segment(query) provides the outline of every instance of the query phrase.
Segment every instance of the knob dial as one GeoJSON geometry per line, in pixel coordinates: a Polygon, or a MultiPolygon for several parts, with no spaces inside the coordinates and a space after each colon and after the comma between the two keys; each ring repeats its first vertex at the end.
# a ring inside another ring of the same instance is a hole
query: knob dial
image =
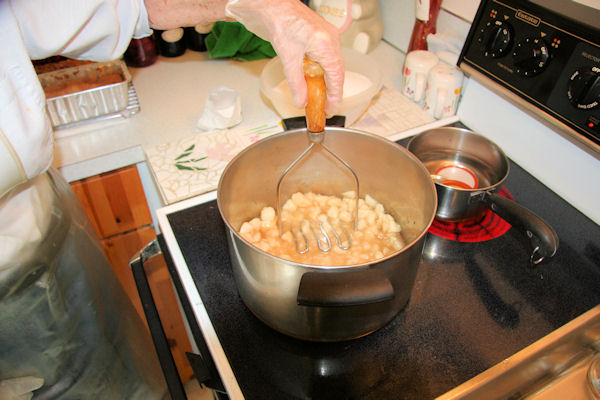
{"type": "Polygon", "coordinates": [[[485,55],[490,57],[497,58],[504,56],[509,49],[512,43],[512,27],[507,23],[496,20],[498,21],[488,22],[484,27],[480,29],[479,35],[477,40],[481,45],[485,55]]]}
{"type": "Polygon", "coordinates": [[[535,38],[529,37],[517,43],[513,52],[513,61],[517,72],[524,76],[529,77],[534,76],[542,72],[547,65],[550,59],[550,55],[549,50],[543,39],[537,37],[535,38]]]}
{"type": "Polygon", "coordinates": [[[568,90],[567,94],[570,101],[574,106],[580,109],[591,109],[597,106],[600,102],[600,67],[584,67],[576,70],[571,76],[569,80],[568,90]]]}

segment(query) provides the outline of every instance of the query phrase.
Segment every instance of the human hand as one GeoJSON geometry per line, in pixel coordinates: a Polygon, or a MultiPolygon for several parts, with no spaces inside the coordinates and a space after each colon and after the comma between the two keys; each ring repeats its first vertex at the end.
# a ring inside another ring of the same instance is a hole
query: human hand
{"type": "Polygon", "coordinates": [[[325,79],[327,91],[326,113],[330,116],[334,114],[341,102],[344,78],[344,69],[339,40],[339,33],[336,27],[326,21],[318,14],[297,0],[229,0],[226,7],[227,15],[239,21],[249,30],[266,40],[270,41],[281,60],[284,67],[284,73],[289,84],[294,102],[299,107],[305,107],[307,98],[307,89],[303,71],[303,61],[305,56],[319,63],[325,72],[325,79]]]}
{"type": "Polygon", "coordinates": [[[289,84],[294,102],[298,107],[304,107],[307,99],[307,90],[302,68],[304,56],[319,63],[324,70],[327,89],[326,113],[330,116],[334,114],[342,100],[344,76],[344,65],[342,61],[338,29],[298,0],[145,0],[150,26],[156,29],[168,29],[230,19],[238,20],[249,30],[271,43],[281,60],[284,67],[284,73],[289,84]]]}

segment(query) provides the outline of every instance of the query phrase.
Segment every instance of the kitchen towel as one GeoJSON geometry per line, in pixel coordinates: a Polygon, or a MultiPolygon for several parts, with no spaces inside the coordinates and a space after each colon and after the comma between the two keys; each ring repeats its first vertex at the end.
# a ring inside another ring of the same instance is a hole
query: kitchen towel
{"type": "Polygon", "coordinates": [[[276,54],[273,48],[269,42],[262,39],[246,29],[241,23],[235,22],[225,22],[221,21],[216,23],[210,33],[205,39],[207,50],[211,58],[233,58],[237,60],[255,60],[265,58],[273,58],[276,54]]]}

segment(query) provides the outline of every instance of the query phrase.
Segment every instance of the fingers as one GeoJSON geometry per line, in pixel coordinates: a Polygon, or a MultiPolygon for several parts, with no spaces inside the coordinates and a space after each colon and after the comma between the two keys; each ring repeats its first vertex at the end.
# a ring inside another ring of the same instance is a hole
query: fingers
{"type": "Polygon", "coordinates": [[[326,114],[329,116],[333,116],[341,104],[343,95],[343,87],[345,71],[343,62],[340,53],[330,54],[326,56],[322,57],[315,56],[311,57],[309,52],[308,56],[316,61],[321,65],[325,72],[325,80],[327,91],[326,114]]]}
{"type": "Polygon", "coordinates": [[[325,81],[327,88],[327,95],[326,112],[328,116],[332,116],[337,110],[342,101],[345,70],[341,54],[341,50],[339,40],[339,33],[336,28],[329,24],[327,24],[316,30],[310,38],[307,45],[306,54],[307,57],[319,63],[325,72],[325,81]]]}
{"type": "Polygon", "coordinates": [[[304,108],[306,104],[307,96],[306,82],[304,78],[302,67],[302,61],[305,56],[319,63],[325,72],[325,80],[327,91],[327,98],[325,110],[328,117],[334,115],[342,101],[344,77],[345,71],[338,40],[337,31],[335,36],[330,33],[321,30],[313,32],[311,37],[304,46],[299,46],[295,49],[291,49],[288,42],[288,47],[278,52],[280,58],[284,67],[284,73],[289,84],[295,106],[300,108],[304,108]]]}
{"type": "Polygon", "coordinates": [[[302,66],[304,57],[301,51],[294,53],[281,53],[280,55],[284,70],[284,74],[289,85],[294,105],[299,108],[304,108],[307,101],[307,88],[302,66]]]}
{"type": "Polygon", "coordinates": [[[307,97],[307,90],[302,69],[303,60],[305,56],[319,63],[325,71],[325,80],[327,88],[326,114],[333,115],[342,101],[342,95],[344,76],[344,66],[342,61],[338,29],[327,21],[317,13],[297,0],[230,0],[226,7],[227,15],[235,18],[256,34],[270,41],[281,60],[284,67],[284,73],[290,87],[294,104],[300,108],[305,108],[307,97]]]}

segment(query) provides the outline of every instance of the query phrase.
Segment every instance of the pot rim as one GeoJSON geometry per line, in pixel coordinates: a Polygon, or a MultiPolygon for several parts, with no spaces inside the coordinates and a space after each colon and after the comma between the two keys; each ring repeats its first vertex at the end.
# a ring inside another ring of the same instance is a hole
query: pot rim
{"type": "MultiPolygon", "coordinates": [[[[217,188],[217,206],[222,219],[230,233],[232,233],[241,241],[250,246],[253,250],[276,260],[284,262],[293,265],[310,269],[327,270],[338,270],[367,268],[372,265],[386,261],[406,251],[420,241],[426,235],[436,216],[438,199],[437,194],[433,180],[429,179],[430,184],[433,197],[433,210],[422,232],[410,242],[406,244],[403,248],[384,257],[358,264],[346,265],[334,265],[330,266],[322,265],[305,264],[278,257],[263,250],[254,245],[242,237],[230,223],[223,213],[221,204],[222,198],[220,195],[223,181],[228,171],[236,161],[246,153],[258,146],[260,146],[262,142],[270,140],[289,134],[294,134],[300,132],[308,133],[307,128],[298,128],[271,135],[248,146],[231,159],[222,172],[217,188]]],[[[359,134],[387,144],[396,146],[407,156],[418,165],[427,177],[429,177],[429,172],[418,158],[404,147],[399,144],[384,137],[362,131],[349,128],[337,127],[325,127],[325,133],[340,131],[347,133],[359,134]]]]}
{"type": "MultiPolygon", "coordinates": [[[[501,155],[505,165],[506,165],[505,171],[501,178],[494,183],[484,187],[479,187],[471,189],[454,187],[433,181],[435,186],[442,188],[450,192],[454,191],[459,192],[469,193],[473,196],[485,192],[490,192],[499,188],[509,176],[510,170],[510,163],[508,158],[500,146],[490,139],[469,129],[457,127],[439,127],[424,131],[412,137],[409,141],[406,148],[410,153],[414,155],[410,149],[412,144],[421,137],[430,132],[441,130],[476,136],[480,138],[501,155]]],[[[456,148],[451,150],[456,151],[456,148]]],[[[415,155],[417,159],[419,158],[415,155]]]]}

